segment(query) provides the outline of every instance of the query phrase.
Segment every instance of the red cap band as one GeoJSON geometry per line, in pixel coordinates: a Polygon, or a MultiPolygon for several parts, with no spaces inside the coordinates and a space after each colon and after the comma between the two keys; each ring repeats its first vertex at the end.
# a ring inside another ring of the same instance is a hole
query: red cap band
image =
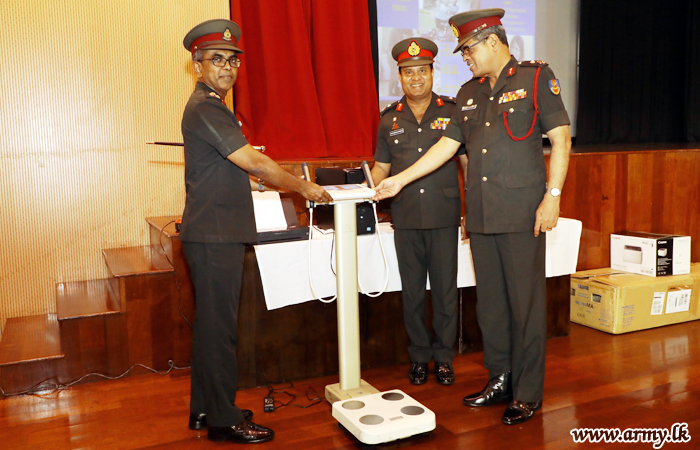
{"type": "Polygon", "coordinates": [[[475,33],[483,29],[502,24],[498,16],[492,16],[468,22],[458,27],[459,32],[461,37],[472,33],[475,33]]]}
{"type": "Polygon", "coordinates": [[[434,57],[433,53],[427,49],[421,48],[420,52],[416,55],[411,56],[407,50],[403,52],[398,55],[397,60],[399,63],[406,59],[411,58],[428,58],[433,59],[434,57]]]}
{"type": "Polygon", "coordinates": [[[236,38],[232,36],[230,40],[223,39],[223,33],[219,32],[202,36],[193,41],[190,50],[192,54],[197,50],[204,44],[210,42],[215,42],[218,44],[225,43],[229,43],[234,46],[237,46],[236,38]]]}

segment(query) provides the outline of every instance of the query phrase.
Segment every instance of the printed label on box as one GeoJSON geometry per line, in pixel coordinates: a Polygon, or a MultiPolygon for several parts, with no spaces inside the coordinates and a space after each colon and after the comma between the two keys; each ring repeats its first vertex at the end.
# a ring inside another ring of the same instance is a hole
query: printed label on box
{"type": "Polygon", "coordinates": [[[653,298],[651,311],[650,315],[661,315],[663,312],[663,308],[665,296],[665,292],[655,292],[653,298]]]}
{"type": "Polygon", "coordinates": [[[666,314],[689,311],[690,305],[690,300],[692,289],[682,289],[680,290],[672,291],[668,292],[666,308],[666,314]]]}

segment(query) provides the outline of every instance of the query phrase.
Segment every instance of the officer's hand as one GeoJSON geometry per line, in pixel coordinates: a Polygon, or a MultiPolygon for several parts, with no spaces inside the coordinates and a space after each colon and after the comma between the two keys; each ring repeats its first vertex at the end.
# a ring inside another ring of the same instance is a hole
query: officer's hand
{"type": "Polygon", "coordinates": [[[536,220],[534,228],[534,236],[537,237],[540,232],[545,232],[550,231],[557,225],[560,209],[560,197],[554,197],[546,193],[536,212],[536,220]]]}
{"type": "Polygon", "coordinates": [[[403,187],[401,183],[397,181],[395,177],[389,177],[381,181],[374,189],[376,193],[372,200],[377,201],[392,197],[398,194],[403,187]]]}
{"type": "Polygon", "coordinates": [[[303,187],[300,192],[306,199],[318,203],[328,203],[332,202],[332,196],[320,186],[315,183],[308,182],[304,182],[303,187]]]}
{"type": "Polygon", "coordinates": [[[466,216],[465,216],[461,218],[460,224],[461,240],[465,240],[469,239],[469,234],[466,229],[466,216]]]}
{"type": "Polygon", "coordinates": [[[313,202],[320,203],[329,203],[333,201],[333,197],[324,189],[316,183],[311,183],[305,180],[304,187],[298,192],[305,197],[304,198],[313,202]]]}

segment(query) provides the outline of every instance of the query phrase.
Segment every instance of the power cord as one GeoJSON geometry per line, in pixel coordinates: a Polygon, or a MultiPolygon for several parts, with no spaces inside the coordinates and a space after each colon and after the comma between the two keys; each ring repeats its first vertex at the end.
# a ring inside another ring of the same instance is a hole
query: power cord
{"type": "MultiPolygon", "coordinates": [[[[310,226],[309,229],[308,256],[307,254],[308,273],[309,283],[312,294],[315,298],[324,303],[331,303],[337,299],[337,294],[332,297],[328,299],[324,299],[317,295],[314,288],[311,266],[311,246],[313,231],[313,226],[310,226]]],[[[309,208],[310,217],[309,224],[313,224],[313,208],[309,208]]],[[[335,241],[335,234],[333,239],[335,241]]]]}
{"type": "Polygon", "coordinates": [[[42,386],[46,383],[56,378],[54,377],[48,378],[38,383],[24,391],[13,393],[6,393],[0,387],[0,392],[3,397],[11,397],[29,394],[30,395],[44,396],[50,394],[57,394],[66,389],[70,388],[79,383],[87,377],[94,376],[109,380],[116,380],[124,377],[136,367],[141,367],[154,373],[164,376],[168,375],[173,370],[182,370],[189,369],[191,366],[181,367],[175,366],[173,361],[169,359],[168,364],[169,368],[165,373],[139,363],[133,365],[123,373],[115,377],[111,377],[100,373],[89,373],[74,381],[64,385],[59,384],[55,381],[47,386],[42,386]]]}
{"type": "Polygon", "coordinates": [[[174,264],[169,258],[165,249],[162,242],[162,237],[164,229],[169,225],[177,221],[177,219],[171,221],[166,224],[160,229],[159,236],[159,244],[166,259],[170,264],[173,268],[176,287],[178,292],[178,310],[181,316],[190,328],[193,329],[193,327],[184,314],[181,309],[181,300],[182,298],[180,286],[178,281],[177,274],[174,264]]]}
{"type": "MultiPolygon", "coordinates": [[[[358,281],[359,289],[362,294],[372,298],[375,298],[385,293],[388,286],[389,278],[389,271],[388,262],[379,230],[377,215],[376,202],[371,202],[374,213],[375,223],[375,233],[378,239],[381,253],[383,258],[385,270],[385,282],[383,288],[378,292],[373,294],[368,292],[363,288],[358,272],[358,281]]],[[[309,282],[312,294],[315,298],[324,303],[330,303],[337,299],[337,294],[329,299],[320,298],[316,293],[314,289],[311,266],[311,244],[312,240],[313,226],[310,226],[309,233],[308,258],[307,259],[309,278],[309,282]]],[[[333,266],[333,252],[335,240],[335,234],[334,232],[332,243],[330,258],[330,266],[334,276],[338,277],[333,266]]],[[[309,224],[312,224],[313,214],[313,208],[309,208],[310,218],[309,224]]]]}
{"type": "Polygon", "coordinates": [[[388,286],[389,276],[389,270],[387,258],[384,249],[382,241],[379,230],[379,226],[378,224],[376,202],[371,202],[374,213],[375,223],[375,232],[377,236],[379,243],[380,248],[384,262],[385,270],[385,283],[383,288],[378,292],[374,294],[367,293],[363,287],[358,273],[358,283],[361,293],[371,298],[375,298],[385,293],[388,286]]]}
{"type": "Polygon", "coordinates": [[[323,397],[319,396],[313,387],[309,386],[305,392],[307,400],[312,403],[305,405],[293,403],[297,396],[283,389],[289,389],[294,387],[294,383],[290,382],[285,382],[287,385],[276,388],[270,385],[266,385],[268,392],[264,399],[264,412],[272,412],[277,409],[287,406],[292,406],[304,409],[314,406],[322,402],[323,397]],[[285,403],[274,399],[273,394],[284,394],[291,398],[285,403]],[[314,396],[313,398],[308,394],[312,392],[314,396]]]}

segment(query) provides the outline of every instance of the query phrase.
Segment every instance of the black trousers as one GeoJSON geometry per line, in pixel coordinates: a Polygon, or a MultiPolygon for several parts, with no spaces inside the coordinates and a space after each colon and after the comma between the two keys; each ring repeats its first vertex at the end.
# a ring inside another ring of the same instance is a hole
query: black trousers
{"type": "Polygon", "coordinates": [[[457,332],[458,318],[457,269],[457,257],[459,241],[458,226],[435,229],[396,229],[394,233],[395,244],[402,285],[402,297],[405,327],[410,340],[408,351],[412,362],[428,362],[432,359],[438,362],[452,363],[457,332]],[[426,325],[426,282],[428,272],[430,280],[435,338],[431,344],[431,335],[426,325]]]}
{"type": "Polygon", "coordinates": [[[183,250],[188,263],[195,291],[196,315],[193,327],[193,340],[192,349],[190,413],[206,413],[208,426],[223,427],[235,425],[243,420],[242,412],[235,404],[236,393],[238,385],[238,367],[236,358],[238,313],[242,279],[245,246],[241,244],[216,244],[183,242],[183,250]]]}
{"type": "Polygon", "coordinates": [[[542,401],[544,381],[547,326],[546,321],[545,232],[535,238],[532,231],[522,233],[488,234],[470,233],[470,243],[476,279],[477,305],[477,319],[483,335],[484,353],[484,365],[489,371],[489,378],[510,371],[512,376],[514,399],[526,402],[542,401]]]}

